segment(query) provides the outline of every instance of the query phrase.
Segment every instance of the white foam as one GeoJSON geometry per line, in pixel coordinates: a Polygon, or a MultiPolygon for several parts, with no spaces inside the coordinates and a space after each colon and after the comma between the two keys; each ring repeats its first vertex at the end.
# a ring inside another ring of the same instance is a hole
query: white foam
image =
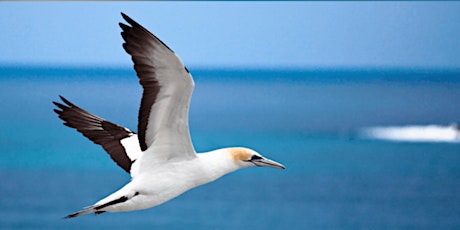
{"type": "Polygon", "coordinates": [[[378,127],[372,127],[363,129],[361,133],[365,137],[385,140],[394,141],[421,142],[443,142],[460,143],[460,132],[455,125],[446,126],[434,125],[427,125],[423,126],[419,125],[413,125],[411,126],[400,126],[378,127]]]}

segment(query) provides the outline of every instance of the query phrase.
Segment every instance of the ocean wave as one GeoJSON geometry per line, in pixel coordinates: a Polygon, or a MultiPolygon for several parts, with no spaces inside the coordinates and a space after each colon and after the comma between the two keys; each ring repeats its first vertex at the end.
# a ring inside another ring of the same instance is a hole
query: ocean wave
{"type": "Polygon", "coordinates": [[[408,126],[398,126],[376,127],[371,127],[365,128],[361,131],[361,135],[368,138],[378,139],[391,141],[420,142],[441,142],[460,143],[460,127],[457,125],[441,126],[443,125],[410,125],[408,126]]]}

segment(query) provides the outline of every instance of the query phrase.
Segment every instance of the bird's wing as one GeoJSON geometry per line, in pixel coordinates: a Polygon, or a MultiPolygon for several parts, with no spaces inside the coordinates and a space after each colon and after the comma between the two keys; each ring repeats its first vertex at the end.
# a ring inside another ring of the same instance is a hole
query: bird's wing
{"type": "Polygon", "coordinates": [[[158,159],[168,160],[174,158],[189,159],[196,157],[195,151],[192,144],[189,132],[188,121],[188,113],[191,95],[194,87],[194,83],[190,74],[181,61],[172,50],[154,35],[129,17],[122,13],[123,18],[131,25],[119,23],[122,30],[121,34],[125,42],[123,47],[127,53],[131,55],[137,75],[144,90],[143,93],[138,118],[138,134],[141,150],[150,152],[158,159]]]}
{"type": "Polygon", "coordinates": [[[96,144],[101,145],[104,149],[117,164],[127,172],[130,173],[132,164],[140,157],[141,152],[139,146],[132,146],[133,141],[127,141],[134,138],[137,139],[137,135],[128,129],[117,125],[92,114],[78,107],[60,95],[61,100],[66,104],[62,104],[57,102],[52,102],[60,109],[54,109],[54,110],[64,122],[64,125],[75,129],[96,144]]]}

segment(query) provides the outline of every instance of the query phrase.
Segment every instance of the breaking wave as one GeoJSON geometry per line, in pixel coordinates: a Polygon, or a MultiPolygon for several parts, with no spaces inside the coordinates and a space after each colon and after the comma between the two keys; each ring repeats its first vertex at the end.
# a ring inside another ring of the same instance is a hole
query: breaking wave
{"type": "Polygon", "coordinates": [[[392,141],[419,142],[443,142],[460,143],[460,127],[457,125],[442,126],[440,125],[411,125],[409,126],[397,126],[377,127],[373,127],[365,128],[360,132],[364,137],[392,141]]]}

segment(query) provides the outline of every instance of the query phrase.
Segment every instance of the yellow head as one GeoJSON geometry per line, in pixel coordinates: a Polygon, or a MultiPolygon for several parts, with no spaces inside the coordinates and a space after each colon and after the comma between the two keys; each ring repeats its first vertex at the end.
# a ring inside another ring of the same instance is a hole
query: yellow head
{"type": "Polygon", "coordinates": [[[285,166],[279,163],[269,159],[265,158],[261,155],[255,151],[247,148],[239,147],[235,147],[233,148],[228,148],[228,151],[230,155],[234,162],[242,167],[262,166],[283,169],[285,169],[285,166]]]}

